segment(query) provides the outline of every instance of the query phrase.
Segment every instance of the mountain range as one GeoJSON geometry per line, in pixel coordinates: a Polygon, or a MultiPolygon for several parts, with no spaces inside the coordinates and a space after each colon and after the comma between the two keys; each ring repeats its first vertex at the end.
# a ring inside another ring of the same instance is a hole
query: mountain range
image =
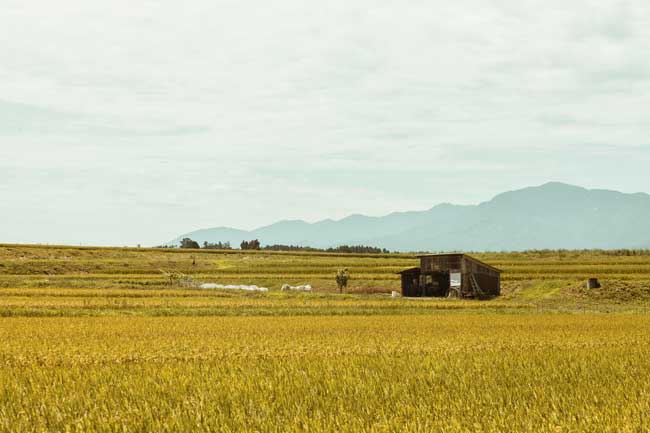
{"type": "Polygon", "coordinates": [[[423,211],[396,212],[380,217],[354,215],[338,220],[328,219],[313,223],[297,220],[285,220],[249,231],[220,227],[197,230],[180,236],[167,244],[178,245],[181,238],[188,237],[199,242],[229,242],[237,248],[242,240],[259,239],[262,245],[283,244],[323,248],[341,245],[368,245],[396,251],[514,251],[532,249],[583,249],[650,248],[650,195],[643,193],[628,194],[609,190],[589,189],[557,182],[503,193],[486,202],[475,205],[440,204],[423,211]]]}

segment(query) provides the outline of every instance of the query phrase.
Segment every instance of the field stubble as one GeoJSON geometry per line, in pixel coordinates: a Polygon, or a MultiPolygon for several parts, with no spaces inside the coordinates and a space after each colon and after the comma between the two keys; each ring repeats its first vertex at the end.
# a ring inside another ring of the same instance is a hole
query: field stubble
{"type": "Polygon", "coordinates": [[[380,256],[22,246],[0,245],[0,316],[0,334],[0,432],[241,432],[403,432],[649,432],[646,414],[650,409],[650,326],[650,256],[644,252],[543,252],[477,255],[503,270],[503,297],[489,301],[391,299],[387,293],[400,287],[395,271],[418,263],[413,255],[380,256]],[[186,273],[199,282],[255,284],[272,288],[269,293],[241,293],[170,286],[160,270],[186,273]],[[337,295],[333,276],[338,267],[347,267],[353,275],[348,295],[337,295]],[[315,294],[287,293],[276,290],[283,284],[313,284],[315,294]],[[589,291],[584,288],[585,277],[600,277],[604,288],[589,291]]]}

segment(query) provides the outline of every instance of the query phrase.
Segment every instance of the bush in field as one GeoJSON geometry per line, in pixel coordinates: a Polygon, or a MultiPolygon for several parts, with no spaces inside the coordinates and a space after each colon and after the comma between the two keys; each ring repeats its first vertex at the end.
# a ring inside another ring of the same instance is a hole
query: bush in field
{"type": "Polygon", "coordinates": [[[170,286],[185,286],[185,287],[193,285],[193,278],[184,274],[180,272],[167,272],[163,270],[159,270],[168,280],[170,286]]]}
{"type": "Polygon", "coordinates": [[[340,293],[343,293],[343,291],[347,286],[350,276],[350,275],[347,268],[342,268],[337,271],[336,278],[336,282],[340,293]]]}

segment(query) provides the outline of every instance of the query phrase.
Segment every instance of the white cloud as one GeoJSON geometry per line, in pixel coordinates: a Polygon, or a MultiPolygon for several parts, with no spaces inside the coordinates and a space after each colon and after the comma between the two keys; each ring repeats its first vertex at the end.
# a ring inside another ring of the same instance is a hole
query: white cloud
{"type": "Polygon", "coordinates": [[[650,179],[631,175],[644,170],[650,158],[649,77],[650,6],[645,1],[494,1],[464,0],[453,2],[330,1],[317,5],[296,0],[280,0],[271,3],[197,0],[181,5],[174,1],[64,0],[51,5],[6,0],[0,20],[0,190],[3,205],[12,212],[1,212],[0,224],[7,229],[7,241],[76,241],[77,236],[87,243],[157,243],[192,228],[219,225],[251,227],[283,218],[319,219],[356,212],[376,214],[430,206],[439,201],[466,203],[481,201],[502,190],[553,180],[632,191],[650,189],[650,179]],[[23,217],[27,213],[46,208],[46,215],[23,217]],[[75,233],[76,227],[87,227],[86,233],[75,233]]]}

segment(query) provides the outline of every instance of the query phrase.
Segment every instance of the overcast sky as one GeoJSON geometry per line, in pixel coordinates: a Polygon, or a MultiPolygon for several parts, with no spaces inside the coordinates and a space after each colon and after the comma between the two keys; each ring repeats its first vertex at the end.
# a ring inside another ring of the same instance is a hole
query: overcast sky
{"type": "Polygon", "coordinates": [[[627,192],[650,191],[650,4],[647,0],[441,1],[330,0],[321,2],[298,0],[251,1],[194,0],[190,1],[60,0],[56,2],[1,0],[0,27],[0,242],[126,245],[161,243],[193,229],[220,226],[251,228],[283,219],[339,218],[352,213],[379,215],[398,210],[426,209],[439,202],[472,203],[488,200],[497,193],[553,180],[627,192]]]}

